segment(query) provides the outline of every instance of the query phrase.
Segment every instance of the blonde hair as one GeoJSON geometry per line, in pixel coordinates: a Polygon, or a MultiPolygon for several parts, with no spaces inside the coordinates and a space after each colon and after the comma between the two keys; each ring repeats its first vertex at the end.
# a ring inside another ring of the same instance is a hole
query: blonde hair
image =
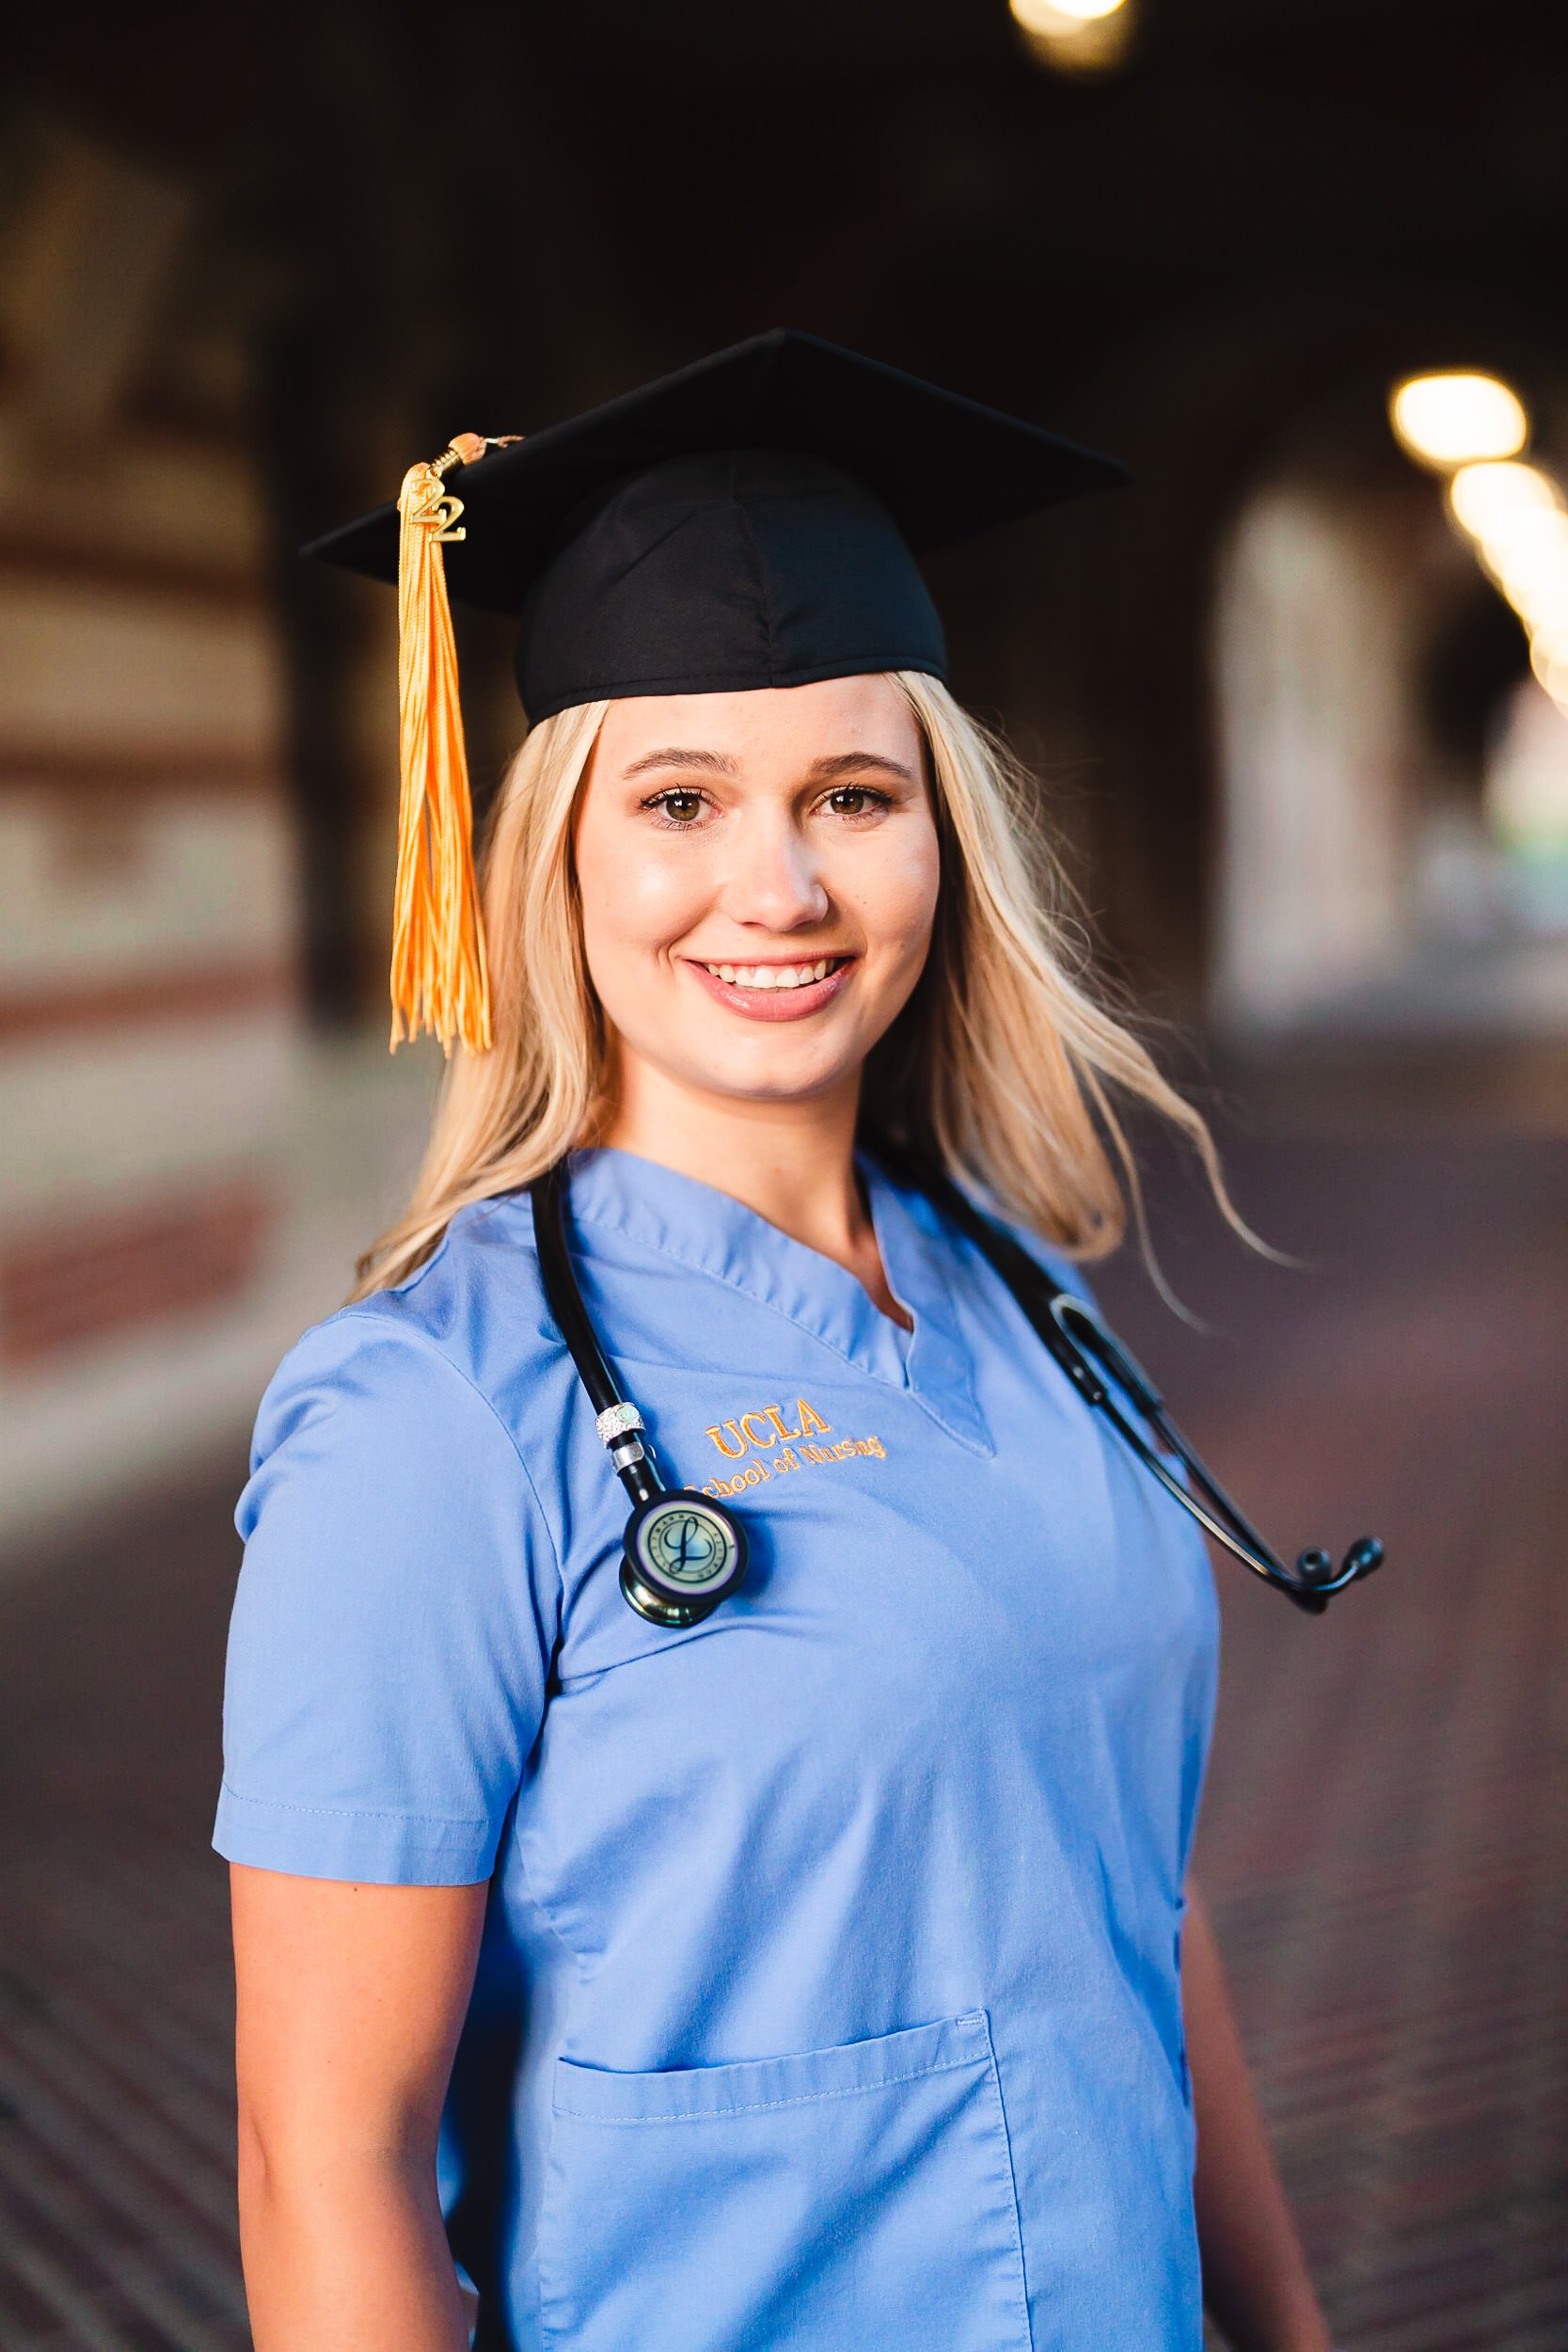
{"type": "MultiPolygon", "coordinates": [[[[1143,1232],[1136,1169],[1116,1105],[1117,1096],[1162,1113],[1197,1152],[1223,1213],[1237,1228],[1206,1120],[1164,1080],[1145,1045],[1085,982],[1083,934],[1068,914],[1065,882],[1036,820],[1034,786],[1008,751],[928,675],[890,673],[913,710],[927,749],[943,870],[929,956],[911,999],[868,1057],[862,1086],[864,1128],[924,1153],[1071,1257],[1103,1256],[1123,1238],[1129,1199],[1143,1232]]],[[[408,1211],[359,1261],[356,1298],[403,1280],[433,1253],[452,1216],[465,1205],[517,1189],[591,1136],[601,1104],[607,1038],[585,964],[571,840],[577,797],[608,705],[594,701],[545,720],[531,730],[504,777],[481,855],[496,1040],[488,1053],[455,1052],[446,1074],[428,1150],[408,1211]]]]}

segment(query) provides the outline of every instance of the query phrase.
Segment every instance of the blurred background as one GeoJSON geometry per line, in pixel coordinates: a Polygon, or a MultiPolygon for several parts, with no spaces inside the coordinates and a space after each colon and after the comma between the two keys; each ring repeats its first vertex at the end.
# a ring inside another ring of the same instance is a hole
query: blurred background
{"type": "MultiPolygon", "coordinates": [[[[57,0],[9,31],[0,135],[0,2343],[10,2352],[232,2352],[246,2342],[234,2247],[225,1892],[209,1831],[235,1500],[258,1393],[298,1330],[334,1307],[412,1175],[440,1057],[431,1045],[388,1057],[385,978],[396,791],[392,598],[295,560],[300,540],[381,499],[456,430],[529,431],[767,325],[800,326],[1122,454],[1134,489],[1017,529],[933,564],[961,691],[1027,754],[1104,961],[1171,1070],[1216,1119],[1242,1208],[1298,1267],[1245,1257],[1157,1145],[1148,1176],[1157,1242],[1199,1329],[1164,1309],[1132,1256],[1101,1270],[1100,1290],[1216,1462],[1283,1546],[1382,1534],[1392,1565],[1318,1624],[1223,1568],[1227,1674],[1200,1852],[1284,2167],[1345,2352],[1544,2352],[1568,2343],[1568,1709],[1563,1664],[1568,1352],[1568,13],[1541,0],[797,0],[784,12],[702,0],[99,8],[57,0]]],[[[460,623],[475,786],[488,790],[518,732],[504,629],[460,623]]]]}

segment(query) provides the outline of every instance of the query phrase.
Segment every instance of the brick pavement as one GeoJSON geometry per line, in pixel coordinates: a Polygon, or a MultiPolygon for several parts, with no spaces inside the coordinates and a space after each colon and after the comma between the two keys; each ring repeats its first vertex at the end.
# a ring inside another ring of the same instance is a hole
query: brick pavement
{"type": "MultiPolygon", "coordinates": [[[[1179,1188],[1158,1179],[1176,1279],[1217,1327],[1206,1340],[1171,1322],[1130,1268],[1108,1272],[1101,1293],[1281,1547],[1375,1531],[1390,1542],[1390,1568],[1318,1623],[1225,1571],[1226,1678],[1199,1854],[1280,2152],[1338,2337],[1349,2352],[1558,2352],[1568,2344],[1568,1677],[1563,1676],[1568,1471],[1562,1428],[1568,1349],[1568,1142],[1485,1132],[1291,1136],[1275,1128],[1232,1149],[1242,1197],[1271,1237],[1312,1260],[1301,1275],[1230,1255],[1179,1188]]],[[[237,2352],[246,2343],[233,2228],[228,1979],[222,1870],[204,1847],[215,1765],[218,1659],[236,1549],[227,1518],[235,1469],[226,1461],[182,1493],[145,1502],[0,1586],[0,2344],[6,2352],[237,2352]]]]}

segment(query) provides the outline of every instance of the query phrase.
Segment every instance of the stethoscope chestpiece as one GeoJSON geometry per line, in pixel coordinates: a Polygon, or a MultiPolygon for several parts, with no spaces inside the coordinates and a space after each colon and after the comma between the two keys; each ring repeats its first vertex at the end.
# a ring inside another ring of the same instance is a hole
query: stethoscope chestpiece
{"type": "Polygon", "coordinates": [[[620,1581],[622,1592],[633,1610],[649,1621],[665,1628],[689,1628],[700,1623],[741,1585],[747,1569],[747,1544],[743,1524],[722,1505],[689,1489],[659,1490],[638,1504],[627,1522],[620,1581]]]}

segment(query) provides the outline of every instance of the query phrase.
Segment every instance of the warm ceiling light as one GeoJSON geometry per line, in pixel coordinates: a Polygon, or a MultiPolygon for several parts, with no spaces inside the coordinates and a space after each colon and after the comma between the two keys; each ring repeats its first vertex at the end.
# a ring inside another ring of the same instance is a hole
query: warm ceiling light
{"type": "Polygon", "coordinates": [[[1391,397],[1389,413],[1394,431],[1407,453],[1423,464],[1445,470],[1475,462],[1511,458],[1525,443],[1529,424],[1523,404],[1507,385],[1492,376],[1469,372],[1418,375],[1401,384],[1391,397]]]}
{"type": "Polygon", "coordinates": [[[1557,510],[1531,510],[1511,520],[1506,527],[1490,531],[1477,542],[1481,554],[1491,566],[1507,577],[1538,575],[1552,564],[1568,571],[1568,516],[1557,510]]]}
{"type": "Polygon", "coordinates": [[[1493,574],[1494,580],[1523,627],[1528,640],[1544,634],[1555,640],[1568,625],[1568,579],[1527,580],[1508,580],[1493,574]]]}
{"type": "Polygon", "coordinates": [[[1531,667],[1538,681],[1560,707],[1568,707],[1568,641],[1553,638],[1544,633],[1538,633],[1531,643],[1531,667]]]}
{"type": "Polygon", "coordinates": [[[1037,60],[1050,70],[1072,76],[1090,76],[1117,69],[1130,54],[1137,19],[1137,0],[1009,0],[1010,9],[1037,60]]]}
{"type": "Polygon", "coordinates": [[[1568,622],[1568,568],[1560,564],[1554,568],[1542,567],[1532,572],[1492,567],[1495,580],[1530,632],[1559,628],[1568,622]]]}
{"type": "Polygon", "coordinates": [[[1126,0],[1009,0],[1011,13],[1026,32],[1045,36],[1070,32],[1074,27],[1111,17],[1126,5],[1126,0]]]}
{"type": "Polygon", "coordinates": [[[1531,660],[1538,669],[1542,663],[1553,664],[1568,675],[1568,625],[1550,625],[1535,632],[1531,644],[1531,660]]]}
{"type": "Polygon", "coordinates": [[[1560,496],[1554,483],[1536,468],[1519,463],[1500,462],[1465,465],[1453,474],[1449,486],[1449,501],[1456,519],[1473,536],[1483,538],[1513,530],[1526,518],[1560,511],[1560,496]]]}

